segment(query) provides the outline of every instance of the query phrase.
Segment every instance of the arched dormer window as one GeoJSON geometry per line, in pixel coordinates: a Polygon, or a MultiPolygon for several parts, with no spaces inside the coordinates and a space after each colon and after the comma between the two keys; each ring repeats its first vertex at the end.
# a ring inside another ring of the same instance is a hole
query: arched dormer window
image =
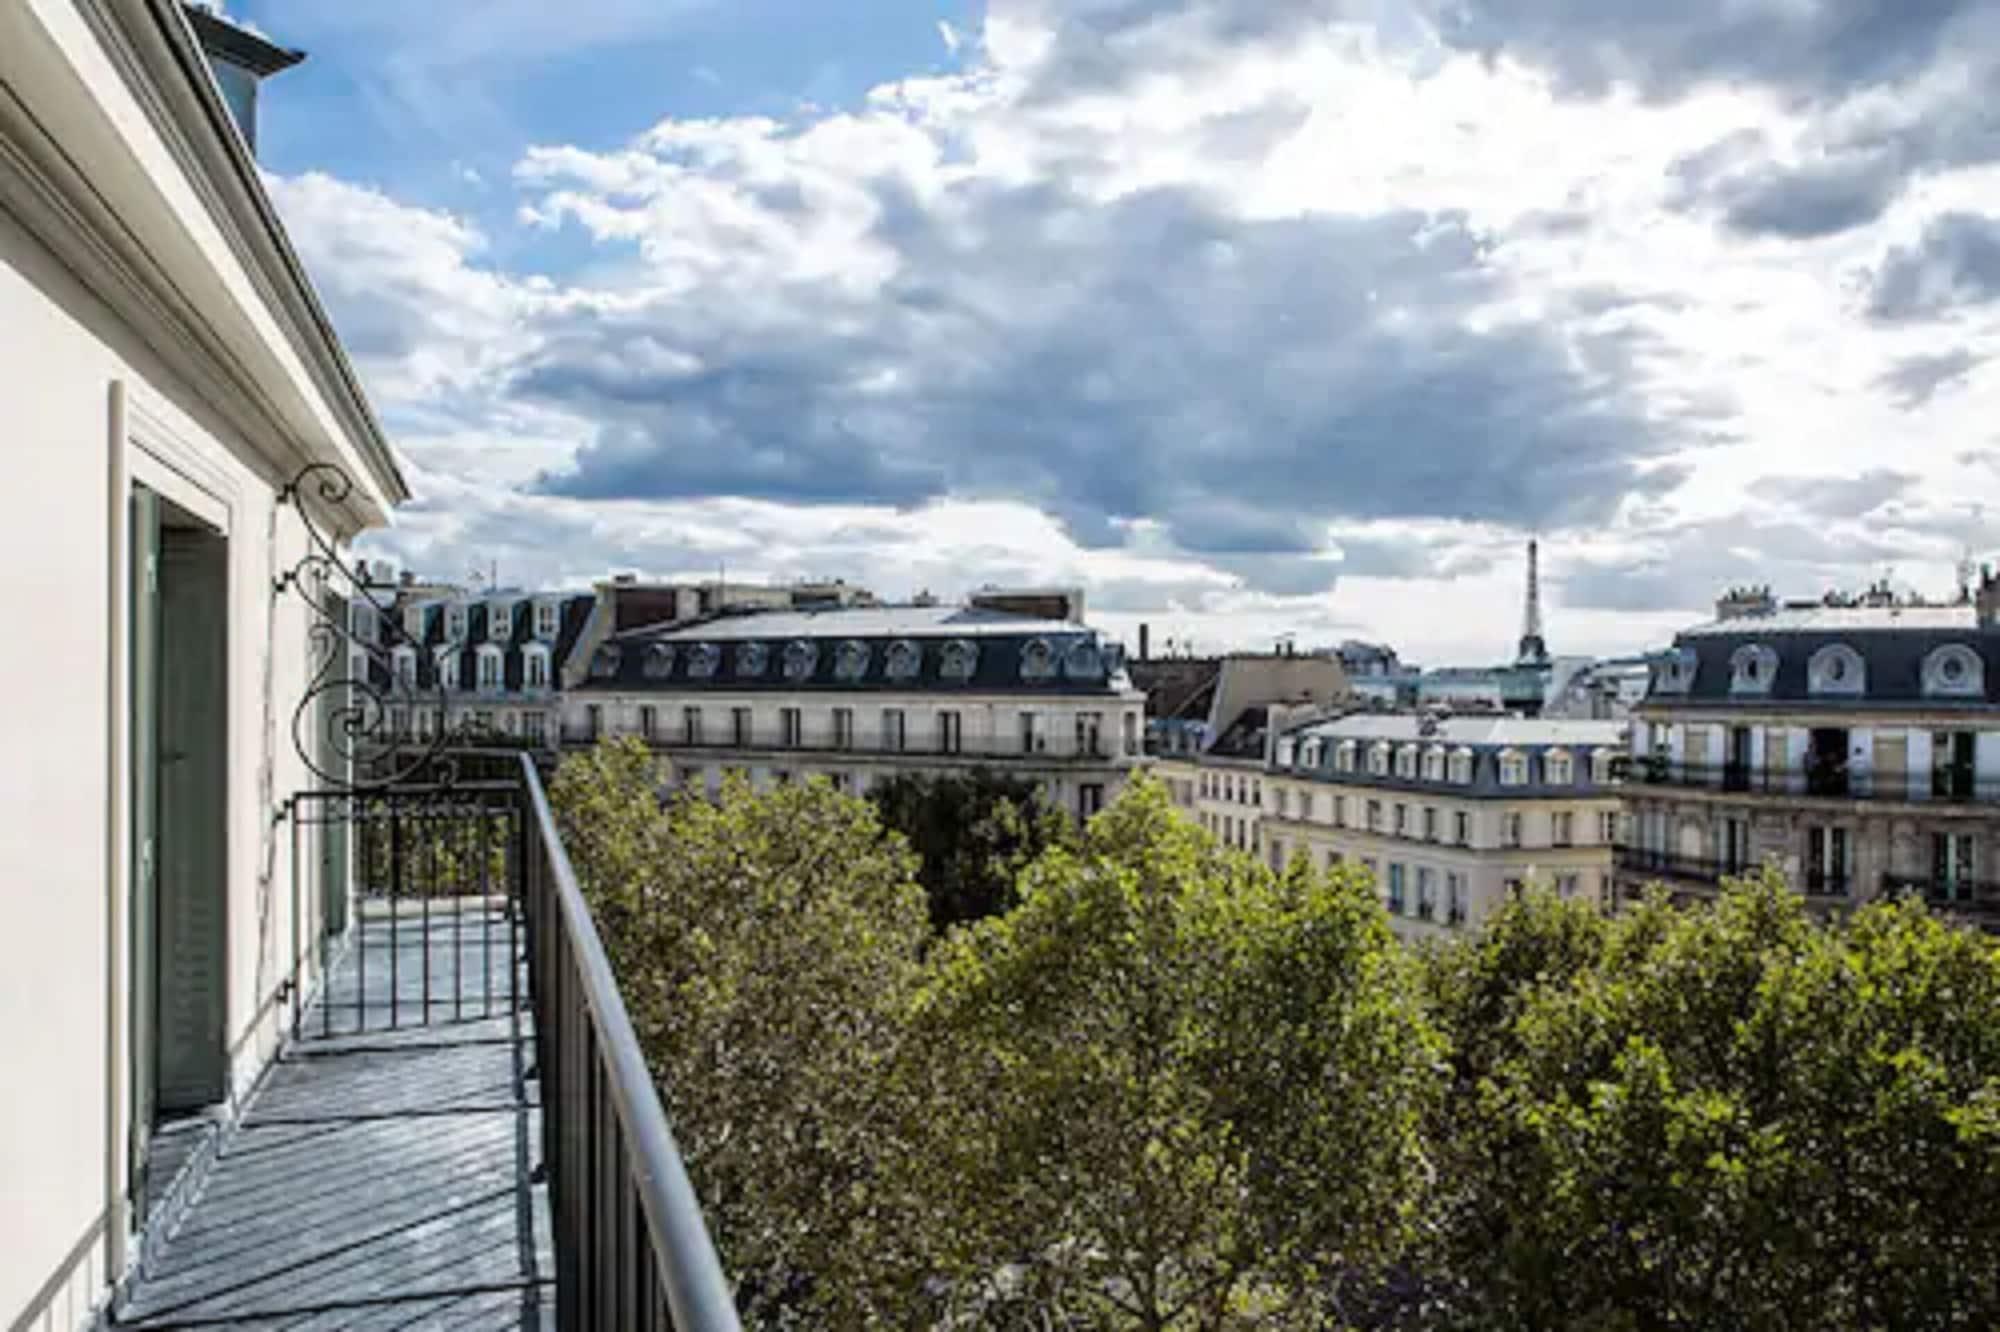
{"type": "Polygon", "coordinates": [[[511,640],[514,629],[514,608],[511,602],[494,602],[487,605],[487,640],[494,643],[505,643],[511,640]]]}
{"type": "Polygon", "coordinates": [[[912,640],[904,639],[892,643],[888,650],[885,667],[888,678],[899,681],[907,681],[915,678],[921,669],[922,654],[920,646],[912,640]]]}
{"type": "Polygon", "coordinates": [[[607,643],[600,646],[593,655],[590,666],[590,677],[596,679],[610,679],[616,677],[622,660],[622,648],[614,643],[607,643]]]}
{"type": "Polygon", "coordinates": [[[1447,761],[1447,752],[1442,745],[1431,745],[1423,754],[1423,778],[1428,781],[1439,782],[1445,780],[1447,761]]]}
{"type": "Polygon", "coordinates": [[[797,682],[809,679],[816,670],[818,658],[818,647],[809,640],[799,639],[788,643],[783,650],[781,665],[782,673],[787,680],[797,682]]]}
{"type": "Polygon", "coordinates": [[[502,650],[497,644],[487,643],[480,646],[476,655],[477,687],[481,690],[496,690],[502,687],[504,680],[504,658],[502,650]]]}
{"type": "Polygon", "coordinates": [[[441,686],[448,690],[457,690],[460,686],[460,672],[461,654],[456,648],[446,647],[437,653],[435,662],[438,680],[441,686]]]}
{"type": "Polygon", "coordinates": [[[977,646],[969,640],[957,639],[947,642],[942,648],[940,658],[940,673],[944,679],[958,683],[965,683],[971,679],[976,669],[977,661],[977,646]]]}
{"type": "Polygon", "coordinates": [[[871,654],[867,644],[857,639],[848,639],[839,644],[835,651],[834,670],[837,679],[846,682],[853,682],[861,679],[867,671],[871,654]]]}
{"type": "Polygon", "coordinates": [[[1598,747],[1591,752],[1590,766],[1591,782],[1600,785],[1607,785],[1614,781],[1617,752],[1609,747],[1598,747]]]}
{"type": "Polygon", "coordinates": [[[1673,648],[1655,660],[1652,670],[1652,691],[1661,694],[1687,694],[1691,688],[1696,672],[1697,661],[1694,651],[1686,648],[1673,648]]]}
{"type": "Polygon", "coordinates": [[[553,640],[558,634],[560,605],[556,601],[545,600],[535,603],[533,628],[535,638],[543,640],[553,640]]]}
{"type": "Polygon", "coordinates": [[[1730,692],[1737,695],[1762,695],[1770,693],[1778,666],[1778,656],[1774,649],[1762,644],[1749,644],[1738,648],[1730,658],[1731,675],[1730,692]]]}
{"type": "Polygon", "coordinates": [[[1821,695],[1854,696],[1863,694],[1866,688],[1865,665],[1859,653],[1847,644],[1834,643],[1823,647],[1813,654],[1808,667],[1808,686],[1810,694],[1821,695]]]}
{"type": "Polygon", "coordinates": [[[769,658],[768,648],[763,642],[751,641],[739,644],[735,656],[735,671],[738,676],[749,678],[761,677],[765,672],[769,658]]]}
{"type": "Polygon", "coordinates": [[[1338,772],[1352,772],[1356,770],[1358,746],[1356,741],[1349,739],[1338,742],[1335,751],[1335,767],[1338,772]]]}
{"type": "Polygon", "coordinates": [[[664,679],[671,675],[674,662],[674,650],[672,645],[664,642],[655,642],[646,647],[643,663],[643,673],[647,679],[664,679]]]}
{"type": "Polygon", "coordinates": [[[1323,739],[1315,737],[1306,741],[1303,747],[1303,759],[1304,765],[1310,768],[1317,768],[1321,763],[1323,758],[1325,745],[1323,739]]]}
{"type": "Polygon", "coordinates": [[[1368,754],[1368,770],[1371,775],[1386,776],[1390,772],[1391,758],[1391,746],[1385,741],[1378,741],[1370,746],[1368,754]]]}
{"type": "Polygon", "coordinates": [[[1031,640],[1023,647],[1021,655],[1020,673],[1024,680],[1044,680],[1050,678],[1055,670],[1056,660],[1054,650],[1046,639],[1036,638],[1031,640]]]}
{"type": "Polygon", "coordinates": [[[687,671],[689,676],[696,679],[711,679],[719,668],[721,660],[721,650],[718,645],[710,642],[695,643],[688,653],[687,671]]]}
{"type": "Polygon", "coordinates": [[[1297,743],[1293,738],[1283,737],[1277,743],[1277,752],[1276,761],[1279,767],[1289,767],[1293,765],[1296,757],[1297,749],[1297,743]]]}
{"type": "Polygon", "coordinates": [[[1569,785],[1575,782],[1574,762],[1570,751],[1563,749],[1551,749],[1543,755],[1544,782],[1550,785],[1569,785]]]}
{"type": "Polygon", "coordinates": [[[1082,638],[1072,643],[1063,656],[1063,673],[1072,680],[1093,680],[1101,678],[1105,669],[1103,656],[1095,642],[1087,638],[1082,638]]]}
{"type": "Polygon", "coordinates": [[[1473,781],[1474,763],[1474,753],[1470,748],[1462,746],[1451,750],[1449,757],[1449,781],[1455,784],[1468,785],[1473,781]]]}
{"type": "Polygon", "coordinates": [[[1527,756],[1511,749],[1501,751],[1498,758],[1499,783],[1504,786],[1519,786],[1527,784],[1529,767],[1527,756]]]}
{"type": "Polygon", "coordinates": [[[1932,650],[1924,660],[1922,667],[1922,687],[1925,695],[1935,697],[1979,698],[1984,696],[1983,661],[1973,649],[1963,644],[1948,644],[1932,650]]]}
{"type": "Polygon", "coordinates": [[[1419,748],[1415,743],[1399,746],[1395,754],[1395,775],[1399,778],[1407,780],[1415,780],[1418,774],[1419,748]]]}
{"type": "Polygon", "coordinates": [[[417,653],[415,647],[407,644],[397,646],[392,653],[392,661],[395,683],[398,688],[407,691],[415,689],[417,684],[417,653]]]}
{"type": "Polygon", "coordinates": [[[548,647],[540,643],[530,643],[523,647],[523,667],[524,687],[532,689],[546,688],[551,684],[550,655],[548,647]]]}
{"type": "Polygon", "coordinates": [[[446,638],[454,642],[463,641],[467,633],[468,610],[467,606],[454,604],[448,608],[446,614],[446,638]]]}

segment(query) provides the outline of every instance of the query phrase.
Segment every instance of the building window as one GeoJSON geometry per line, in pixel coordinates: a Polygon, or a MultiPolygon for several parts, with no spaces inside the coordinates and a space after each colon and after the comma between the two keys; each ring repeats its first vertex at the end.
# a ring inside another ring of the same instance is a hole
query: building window
{"type": "Polygon", "coordinates": [[[477,656],[478,687],[483,690],[492,690],[500,687],[502,659],[500,652],[482,650],[477,656]]]}
{"type": "Polygon", "coordinates": [[[1417,915],[1419,919],[1430,920],[1435,917],[1435,873],[1430,867],[1419,867],[1417,871],[1417,915]]]}
{"type": "Polygon", "coordinates": [[[1569,752],[1562,750],[1551,750],[1544,757],[1544,780],[1549,785],[1570,785],[1575,781],[1573,759],[1569,752]]]}
{"type": "Polygon", "coordinates": [[[1933,736],[1932,794],[1934,798],[1950,800],[1969,800],[1974,796],[1975,753],[1975,737],[1973,731],[1937,731],[1933,736]]]}
{"type": "Polygon", "coordinates": [[[1366,830],[1372,832],[1380,832],[1382,820],[1382,805],[1380,801],[1371,799],[1366,804],[1366,830]]]}
{"type": "Polygon", "coordinates": [[[649,741],[656,737],[657,729],[657,709],[653,704],[640,705],[639,711],[640,731],[642,736],[649,741]]]}
{"type": "Polygon", "coordinates": [[[682,727],[684,743],[691,746],[702,744],[702,718],[701,709],[697,706],[684,706],[682,712],[682,727]]]}
{"type": "Polygon", "coordinates": [[[1601,844],[1610,845],[1618,841],[1618,812],[1608,810],[1599,812],[1599,840],[1601,844]]]}
{"type": "Polygon", "coordinates": [[[1808,847],[1806,874],[1806,891],[1818,895],[1844,896],[1848,893],[1851,851],[1847,830],[1839,827],[1812,826],[1807,829],[1808,847]]]}
{"type": "Polygon", "coordinates": [[[1956,833],[1937,833],[1932,836],[1933,883],[1932,894],[1950,901],[1972,895],[1977,872],[1975,860],[1976,840],[1972,834],[1956,833]]]}
{"type": "Polygon", "coordinates": [[[1398,749],[1395,756],[1395,771],[1397,777],[1408,780],[1415,780],[1418,774],[1418,748],[1413,745],[1406,745],[1398,749]]]}
{"type": "Polygon", "coordinates": [[[1572,900],[1577,894],[1579,886],[1580,876],[1574,873],[1569,873],[1556,876],[1556,885],[1558,896],[1565,900],[1572,900]]]}
{"type": "Polygon", "coordinates": [[[1511,751],[1501,753],[1499,760],[1499,780],[1502,785],[1511,786],[1525,785],[1528,780],[1528,764],[1524,755],[1511,751]]]}
{"type": "Polygon", "coordinates": [[[938,738],[939,752],[945,754],[956,754],[961,751],[961,714],[954,710],[945,710],[938,713],[938,738]]]}
{"type": "Polygon", "coordinates": [[[460,606],[454,606],[448,609],[446,619],[447,628],[446,637],[454,642],[459,642],[465,638],[467,630],[467,608],[460,606]]]}
{"type": "Polygon", "coordinates": [[[1371,775],[1382,776],[1388,775],[1390,766],[1390,748],[1386,742],[1378,742],[1369,749],[1369,771],[1371,775]]]}
{"type": "Polygon", "coordinates": [[[1079,787],[1079,812],[1082,817],[1087,819],[1097,814],[1103,808],[1104,788],[1102,784],[1094,783],[1081,783],[1079,787]]]}
{"type": "Polygon", "coordinates": [[[1813,695],[1859,695],[1865,692],[1865,667],[1860,654],[1845,644],[1831,644],[1816,651],[1808,662],[1808,690],[1813,695]]]}
{"type": "Polygon", "coordinates": [[[1446,761],[1446,752],[1441,746],[1433,746],[1425,752],[1423,760],[1423,778],[1428,781],[1441,781],[1445,779],[1446,761]]]}
{"type": "Polygon", "coordinates": [[[1434,842],[1438,840],[1438,810],[1434,807],[1425,807],[1423,811],[1423,836],[1426,841],[1434,842]]]}
{"type": "Polygon", "coordinates": [[[1523,844],[1523,817],[1520,813],[1508,812],[1503,815],[1503,826],[1502,845],[1511,848],[1520,848],[1523,844]]]}
{"type": "Polygon", "coordinates": [[[893,752],[903,752],[906,742],[906,725],[905,714],[902,709],[884,709],[882,714],[883,732],[883,745],[886,750],[893,752]]]}
{"type": "Polygon", "coordinates": [[[525,739],[534,744],[539,745],[546,742],[546,714],[540,711],[527,711],[522,716],[522,733],[525,739]]]}
{"type": "Polygon", "coordinates": [[[482,737],[494,735],[496,731],[494,724],[494,714],[488,710],[479,710],[472,713],[469,718],[470,728],[473,735],[482,737]]]}
{"type": "Polygon", "coordinates": [[[1556,847],[1570,847],[1573,843],[1573,830],[1574,816],[1572,812],[1563,811],[1552,814],[1552,845],[1556,847]]]}
{"type": "Polygon", "coordinates": [[[489,605],[487,611],[487,637],[490,642],[501,643],[509,641],[513,634],[513,614],[511,606],[499,605],[489,605]]]}
{"type": "Polygon", "coordinates": [[[586,738],[593,741],[599,738],[603,733],[602,722],[602,707],[597,704],[588,704],[586,708],[586,738]]]}
{"type": "Polygon", "coordinates": [[[1446,872],[1446,922],[1451,925],[1462,924],[1466,918],[1466,908],[1464,882],[1462,874],[1455,872],[1446,872]]]}
{"type": "Polygon", "coordinates": [[[1355,770],[1357,745],[1355,741],[1345,740],[1337,744],[1335,752],[1335,769],[1341,772],[1351,772],[1355,770]]]}
{"type": "Polygon", "coordinates": [[[794,707],[785,707],[780,710],[781,720],[782,744],[787,747],[799,747],[802,743],[802,716],[801,709],[794,707]]]}
{"type": "Polygon", "coordinates": [[[1450,772],[1450,781],[1455,784],[1470,784],[1473,779],[1473,755],[1470,750],[1461,748],[1452,752],[1449,762],[1450,772]]]}
{"type": "Polygon", "coordinates": [[[1406,836],[1407,828],[1407,807],[1399,802],[1393,806],[1393,831],[1398,836],[1406,836]]]}
{"type": "Polygon", "coordinates": [[[731,709],[732,715],[732,741],[736,747],[746,747],[750,744],[753,733],[752,722],[752,710],[748,707],[736,707],[731,709]]]}
{"type": "Polygon", "coordinates": [[[1283,787],[1274,789],[1275,814],[1281,818],[1289,817],[1289,798],[1288,793],[1283,787]]]}
{"type": "Polygon", "coordinates": [[[1018,715],[1019,725],[1020,750],[1021,754],[1031,754],[1036,751],[1037,731],[1037,715],[1031,711],[1023,711],[1018,715]]]}
{"type": "Polygon", "coordinates": [[[839,707],[833,710],[834,745],[838,749],[844,750],[851,749],[853,745],[853,713],[851,708],[839,707]]]}
{"type": "Polygon", "coordinates": [[[1454,840],[1457,845],[1466,846],[1471,845],[1470,818],[1469,813],[1464,811],[1456,811],[1454,815],[1454,840]]]}
{"type": "Polygon", "coordinates": [[[542,639],[552,639],[557,635],[558,621],[558,604],[550,602],[538,603],[535,609],[535,637],[542,639]]]}
{"type": "Polygon", "coordinates": [[[1101,756],[1100,742],[1101,712],[1078,712],[1075,721],[1076,753],[1096,757],[1101,756]]]}
{"type": "Polygon", "coordinates": [[[549,683],[549,657],[545,651],[531,650],[524,654],[524,681],[527,688],[546,688],[549,683]]]}
{"type": "Polygon", "coordinates": [[[1405,909],[1405,867],[1400,863],[1392,863],[1388,867],[1388,890],[1387,894],[1388,908],[1391,914],[1402,915],[1405,909]]]}
{"type": "Polygon", "coordinates": [[[406,647],[397,647],[394,653],[394,668],[397,684],[405,691],[413,691],[416,686],[416,656],[414,648],[406,647]]]}
{"type": "Polygon", "coordinates": [[[1330,870],[1338,868],[1343,862],[1342,854],[1336,850],[1328,850],[1325,854],[1325,867],[1330,870]]]}
{"type": "Polygon", "coordinates": [[[409,709],[401,707],[392,709],[391,716],[391,732],[393,737],[400,740],[408,738],[410,733],[411,719],[409,709]]]}
{"type": "Polygon", "coordinates": [[[1346,798],[1339,794],[1330,794],[1329,799],[1330,811],[1329,818],[1333,826],[1337,828],[1343,828],[1347,825],[1345,820],[1346,798]]]}

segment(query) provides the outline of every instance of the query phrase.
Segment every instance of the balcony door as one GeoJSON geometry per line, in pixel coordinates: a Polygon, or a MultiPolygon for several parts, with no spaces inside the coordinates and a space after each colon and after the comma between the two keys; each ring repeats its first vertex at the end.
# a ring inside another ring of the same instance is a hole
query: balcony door
{"type": "Polygon", "coordinates": [[[130,675],[131,795],[130,1010],[131,1166],[134,1197],[144,1197],[150,1143],[161,1122],[221,1101],[226,1088],[226,1013],[227,857],[226,852],[227,542],[219,533],[146,489],[136,486],[130,504],[130,675]]]}
{"type": "Polygon", "coordinates": [[[1844,895],[1848,892],[1851,847],[1847,830],[1839,827],[1813,826],[1808,829],[1807,882],[1806,887],[1809,894],[1844,895]]]}
{"type": "Polygon", "coordinates": [[[1752,766],[1752,729],[1746,726],[1734,726],[1729,729],[1728,748],[1724,771],[1724,785],[1726,789],[1740,791],[1749,789],[1752,766]]]}

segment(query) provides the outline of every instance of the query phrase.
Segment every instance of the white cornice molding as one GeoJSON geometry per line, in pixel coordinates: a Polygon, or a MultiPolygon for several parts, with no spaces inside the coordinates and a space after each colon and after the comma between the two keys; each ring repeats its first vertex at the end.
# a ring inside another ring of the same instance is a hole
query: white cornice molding
{"type": "MultiPolygon", "coordinates": [[[[379,523],[407,492],[360,392],[327,391],[334,370],[351,385],[351,371],[328,330],[316,339],[298,333],[298,304],[319,310],[305,279],[275,281],[287,264],[259,260],[258,245],[289,260],[281,230],[244,227],[242,213],[216,196],[217,174],[195,158],[197,137],[184,134],[131,40],[134,28],[153,33],[156,60],[170,57],[169,38],[150,13],[151,0],[112,7],[103,0],[31,0],[0,6],[0,196],[9,212],[217,413],[279,484],[310,462],[334,461],[355,477],[356,491],[335,525],[348,532],[379,523]],[[176,179],[162,179],[161,156],[174,162],[176,179]]],[[[183,98],[214,89],[179,76],[183,98]]],[[[259,186],[254,199],[269,211],[259,186]]]]}

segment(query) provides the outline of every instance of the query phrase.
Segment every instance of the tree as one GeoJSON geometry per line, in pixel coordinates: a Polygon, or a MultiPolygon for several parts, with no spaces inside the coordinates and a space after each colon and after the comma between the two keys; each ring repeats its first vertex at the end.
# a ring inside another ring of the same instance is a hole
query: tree
{"type": "Polygon", "coordinates": [[[1776,874],[1728,887],[1713,906],[1681,911],[1656,901],[1615,922],[1585,925],[1572,909],[1533,900],[1507,907],[1468,957],[1442,964],[1440,1011],[1462,1058],[1444,1123],[1459,1135],[1446,1164],[1459,1188],[1448,1252],[1462,1298],[1460,1324],[1484,1328],[1797,1327],[1989,1327],[2000,1321],[2000,955],[1990,941],[1940,922],[1913,904],[1871,904],[1845,924],[1819,925],[1776,874]]]}
{"type": "Polygon", "coordinates": [[[958,1314],[996,1325],[1012,1312],[1034,1326],[1127,1326],[1149,1329],[1327,1325],[1345,1289],[1368,1280],[1396,1253],[1418,1209],[1426,1163],[1418,1131],[1442,1050],[1415,1005],[1410,966],[1365,883],[1298,864],[1283,876],[1219,844],[1176,814],[1157,781],[1141,780],[1087,827],[1077,846],[1050,849],[1025,872],[1022,905],[946,940],[915,1020],[929,1094],[908,1098],[933,1112],[923,1150],[933,1170],[923,1231],[940,1241],[935,1261],[960,1297],[958,1314]]]}
{"type": "Polygon", "coordinates": [[[1016,881],[1021,871],[1047,848],[1060,843],[1069,833],[1068,816],[1048,805],[1036,783],[980,770],[964,775],[900,774],[879,783],[869,792],[884,825],[903,834],[920,858],[919,877],[926,891],[932,928],[940,934],[955,925],[1004,913],[1017,903],[1016,881]]]}
{"type": "Polygon", "coordinates": [[[645,751],[629,740],[566,760],[554,787],[564,833],[720,1250],[748,1320],[765,1326],[849,1324],[871,1287],[869,1234],[884,1190],[883,1165],[899,1121],[885,1095],[884,1068],[897,1057],[927,929],[914,859],[899,838],[886,836],[869,805],[813,780],[757,796],[739,776],[726,781],[717,802],[681,798],[659,808],[645,751]]]}

